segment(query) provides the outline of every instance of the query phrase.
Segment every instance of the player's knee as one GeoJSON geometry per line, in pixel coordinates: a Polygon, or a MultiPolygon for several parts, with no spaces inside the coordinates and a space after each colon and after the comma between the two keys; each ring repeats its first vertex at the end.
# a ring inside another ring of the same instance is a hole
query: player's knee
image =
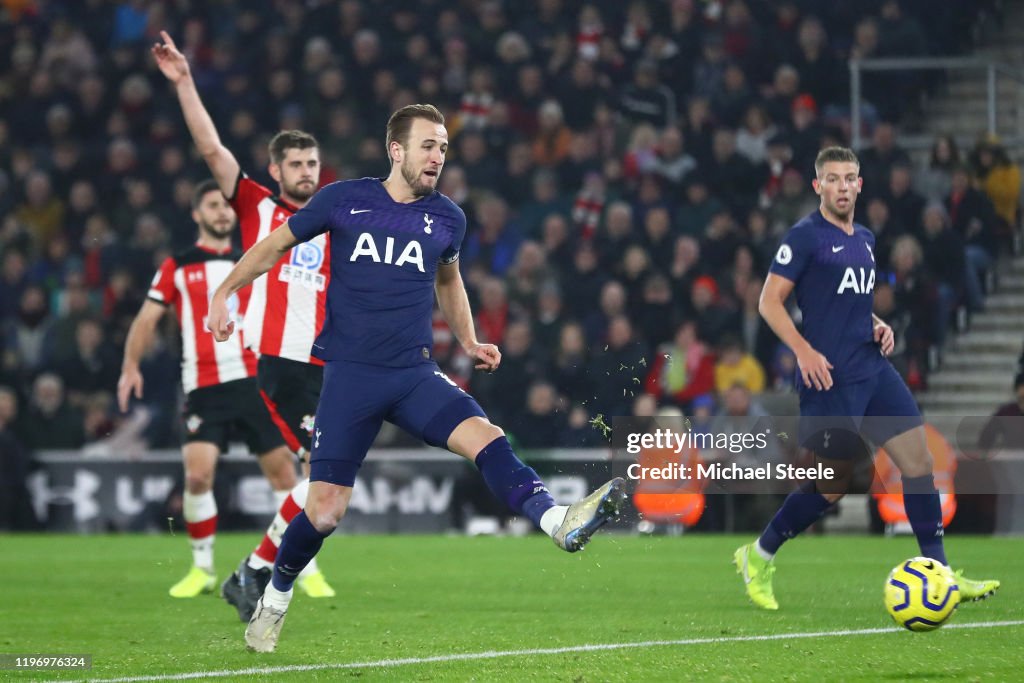
{"type": "Polygon", "coordinates": [[[452,433],[448,440],[447,446],[451,451],[471,460],[475,458],[486,446],[495,440],[505,436],[505,432],[499,427],[483,417],[470,417],[461,423],[452,433]]]}
{"type": "Polygon", "coordinates": [[[343,491],[336,491],[332,489],[324,490],[311,487],[306,500],[305,511],[307,517],[312,525],[319,533],[326,534],[330,533],[338,526],[346,511],[349,498],[343,491]]]}
{"type": "Polygon", "coordinates": [[[188,493],[196,495],[206,493],[212,489],[214,476],[213,472],[197,471],[187,471],[185,478],[185,487],[188,493]]]}
{"type": "Polygon", "coordinates": [[[485,420],[486,424],[483,431],[482,436],[486,441],[485,446],[494,440],[505,436],[505,433],[502,428],[490,422],[485,420]]]}
{"type": "Polygon", "coordinates": [[[833,491],[831,492],[822,492],[821,495],[831,504],[838,502],[846,493],[833,491]]]}
{"type": "Polygon", "coordinates": [[[340,522],[345,512],[326,511],[322,511],[312,514],[307,510],[307,517],[314,528],[320,533],[325,535],[333,532],[340,522]]]}
{"type": "Polygon", "coordinates": [[[912,478],[925,476],[933,473],[933,462],[930,454],[926,450],[923,456],[905,459],[900,468],[902,476],[912,478]]]}
{"type": "Polygon", "coordinates": [[[298,481],[296,474],[295,460],[293,454],[285,445],[267,452],[261,455],[259,461],[261,469],[275,490],[292,489],[298,481]]]}

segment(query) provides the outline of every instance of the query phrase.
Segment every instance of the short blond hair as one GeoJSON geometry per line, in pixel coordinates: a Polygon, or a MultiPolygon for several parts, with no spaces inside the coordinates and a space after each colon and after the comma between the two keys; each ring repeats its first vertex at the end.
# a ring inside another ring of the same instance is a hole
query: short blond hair
{"type": "Polygon", "coordinates": [[[860,167],[860,162],[854,151],[850,148],[838,146],[830,146],[819,151],[814,163],[816,174],[820,175],[825,164],[831,162],[848,162],[853,163],[860,167]]]}

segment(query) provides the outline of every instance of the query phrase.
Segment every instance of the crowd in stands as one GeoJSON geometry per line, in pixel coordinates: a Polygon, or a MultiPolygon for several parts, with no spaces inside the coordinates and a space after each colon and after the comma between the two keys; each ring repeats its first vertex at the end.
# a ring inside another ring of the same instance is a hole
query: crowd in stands
{"type": "MultiPolygon", "coordinates": [[[[470,224],[461,257],[481,339],[501,346],[505,358],[499,373],[475,375],[440,316],[436,321],[436,355],[454,380],[467,388],[526,447],[602,444],[590,420],[675,404],[689,414],[714,415],[727,390],[793,389],[794,360],[757,314],[758,294],[782,233],[818,205],[810,184],[817,149],[850,140],[847,58],[958,53],[970,48],[970,26],[989,3],[937,3],[920,0],[697,0],[373,1],[40,0],[4,3],[0,21],[0,427],[32,449],[80,448],[127,427],[112,402],[125,335],[161,259],[195,240],[188,207],[194,184],[210,175],[195,151],[171,89],[152,63],[148,48],[166,28],[189,59],[204,102],[245,171],[269,186],[267,140],[279,129],[301,128],[318,136],[324,167],[322,181],[387,174],[383,128],[390,111],[410,102],[435,102],[445,113],[452,143],[440,186],[466,213],[470,224]]],[[[899,142],[899,125],[917,116],[932,82],[878,77],[865,84],[865,126],[872,145],[861,153],[864,188],[856,217],[877,234],[877,311],[897,329],[896,363],[915,390],[926,386],[929,350],[942,346],[957,308],[983,309],[986,277],[1016,224],[1021,172],[994,138],[966,151],[943,135],[924,164],[915,166],[899,142]]],[[[168,315],[163,336],[144,363],[146,440],[153,447],[175,446],[178,426],[177,331],[168,315]]]]}

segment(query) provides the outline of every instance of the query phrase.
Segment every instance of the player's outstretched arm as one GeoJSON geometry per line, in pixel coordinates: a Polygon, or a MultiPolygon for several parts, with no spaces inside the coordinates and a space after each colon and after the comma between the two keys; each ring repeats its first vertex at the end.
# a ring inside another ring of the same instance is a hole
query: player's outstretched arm
{"type": "Polygon", "coordinates": [[[490,344],[480,344],[477,339],[468,298],[460,272],[458,262],[439,265],[435,283],[435,289],[440,309],[452,331],[466,352],[476,361],[475,368],[492,372],[497,369],[501,361],[501,354],[497,346],[490,344]]]}
{"type": "Polygon", "coordinates": [[[173,40],[166,31],[161,31],[162,43],[155,44],[151,51],[161,72],[173,83],[189,130],[195,144],[225,196],[230,198],[233,194],[240,171],[240,167],[235,157],[222,143],[212,120],[201,101],[186,58],[177,48],[173,40]]]}
{"type": "Polygon", "coordinates": [[[764,285],[759,302],[759,312],[774,332],[795,354],[805,386],[821,390],[829,390],[833,384],[829,370],[833,367],[826,357],[814,349],[800,333],[793,322],[785,306],[785,302],[794,288],[794,283],[790,280],[774,273],[769,273],[764,285]]]}
{"type": "Polygon", "coordinates": [[[271,269],[278,260],[299,242],[286,222],[248,250],[233,268],[211,298],[208,317],[208,327],[218,342],[226,341],[231,335],[234,329],[234,323],[230,318],[227,305],[228,298],[271,269]]]}
{"type": "Polygon", "coordinates": [[[166,307],[152,300],[146,300],[131,325],[126,340],[122,368],[117,387],[118,404],[121,412],[127,412],[129,400],[133,394],[136,399],[141,399],[143,394],[143,380],[139,366],[142,357],[152,344],[157,324],[166,311],[166,307]]]}

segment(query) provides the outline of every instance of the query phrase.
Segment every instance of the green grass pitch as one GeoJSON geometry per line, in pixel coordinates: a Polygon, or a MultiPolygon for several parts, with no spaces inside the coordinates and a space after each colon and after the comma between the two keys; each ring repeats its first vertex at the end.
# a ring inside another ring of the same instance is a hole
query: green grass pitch
{"type": "MultiPolygon", "coordinates": [[[[971,575],[1001,578],[1004,588],[988,601],[962,605],[945,629],[920,635],[896,629],[883,609],[882,584],[891,566],[917,552],[912,538],[811,536],[791,542],[779,555],[775,586],[782,607],[776,614],[757,611],[747,601],[731,563],[732,550],[748,538],[705,535],[645,538],[622,535],[599,535],[585,552],[568,556],[540,535],[524,538],[469,538],[457,536],[332,537],[326,544],[319,561],[340,596],[329,601],[295,597],[276,654],[259,656],[245,651],[238,615],[217,596],[175,601],[165,592],[188,568],[187,542],[180,536],[1,536],[0,653],[92,654],[94,667],[88,671],[0,671],[0,680],[198,679],[205,672],[235,672],[217,680],[569,681],[792,680],[1015,680],[1024,672],[1024,624],[968,629],[970,623],[1024,621],[1024,539],[951,537],[948,546],[956,567],[966,567],[971,575]],[[603,644],[643,644],[617,649],[544,653],[539,650],[603,644]],[[451,655],[526,650],[534,652],[452,660],[451,655]],[[338,669],[340,665],[404,659],[438,659],[338,669]],[[746,636],[808,634],[784,640],[749,640],[746,636]],[[885,630],[835,636],[834,631],[885,630]],[[264,673],[241,671],[252,667],[269,667],[264,673]]],[[[258,534],[224,535],[217,538],[217,563],[223,577],[254,544],[258,534]]]]}

